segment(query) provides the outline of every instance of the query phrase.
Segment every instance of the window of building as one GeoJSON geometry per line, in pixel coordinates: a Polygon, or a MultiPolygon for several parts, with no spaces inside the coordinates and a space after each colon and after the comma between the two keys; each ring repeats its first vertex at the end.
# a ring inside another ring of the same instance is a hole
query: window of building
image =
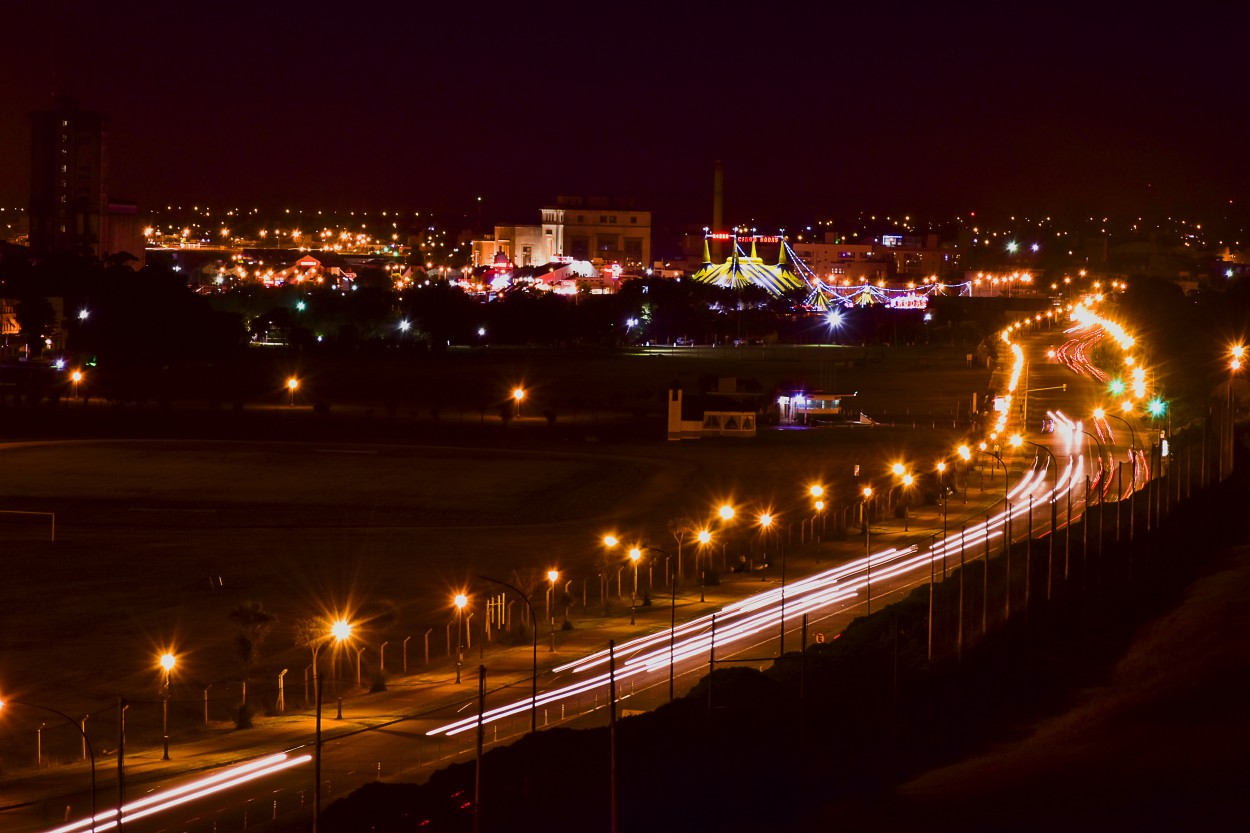
{"type": "Polygon", "coordinates": [[[598,235],[598,251],[602,253],[611,253],[618,251],[618,237],[615,235],[598,235]]]}
{"type": "Polygon", "coordinates": [[[636,263],[641,264],[643,256],[642,238],[638,238],[626,237],[624,243],[624,252],[627,260],[636,263]]]}
{"type": "Polygon", "coordinates": [[[617,218],[615,215],[611,215],[610,217],[609,215],[609,223],[612,224],[617,224],[617,218]]]}
{"type": "Polygon", "coordinates": [[[606,224],[607,222],[607,216],[605,215],[600,215],[599,218],[599,223],[602,224],[606,224]]]}
{"type": "Polygon", "coordinates": [[[629,219],[630,223],[633,224],[637,224],[637,217],[633,215],[631,215],[629,219]]]}

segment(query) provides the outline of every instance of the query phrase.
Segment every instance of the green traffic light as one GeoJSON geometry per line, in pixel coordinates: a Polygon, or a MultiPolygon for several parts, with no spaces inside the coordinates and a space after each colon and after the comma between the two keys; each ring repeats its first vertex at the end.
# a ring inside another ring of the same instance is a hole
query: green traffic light
{"type": "Polygon", "coordinates": [[[1162,416],[1166,409],[1166,404],[1161,400],[1156,398],[1149,402],[1147,408],[1151,416],[1156,417],[1162,416]]]}
{"type": "Polygon", "coordinates": [[[1111,393],[1118,395],[1124,393],[1125,387],[1123,381],[1117,378],[1112,380],[1109,387],[1111,393]]]}

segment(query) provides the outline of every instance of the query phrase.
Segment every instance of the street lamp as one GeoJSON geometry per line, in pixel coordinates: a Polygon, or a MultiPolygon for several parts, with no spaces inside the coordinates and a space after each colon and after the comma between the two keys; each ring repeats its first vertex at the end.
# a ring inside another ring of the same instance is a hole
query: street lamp
{"type": "Polygon", "coordinates": [[[891,467],[892,473],[899,478],[901,485],[901,493],[903,513],[905,524],[905,532],[909,531],[908,498],[908,491],[914,482],[914,478],[902,463],[894,463],[891,467]]]}
{"type": "Polygon", "coordinates": [[[961,444],[957,449],[957,454],[963,463],[963,468],[965,488],[964,489],[964,503],[967,503],[968,475],[968,464],[973,456],[971,450],[968,445],[961,444]]]}
{"type": "Polygon", "coordinates": [[[871,614],[871,559],[870,536],[870,517],[868,504],[873,494],[872,488],[867,486],[862,489],[861,511],[865,538],[866,566],[866,580],[867,612],[871,614]]]}
{"type": "Polygon", "coordinates": [[[629,550],[628,555],[633,567],[633,587],[631,595],[631,614],[630,625],[635,624],[635,617],[636,603],[638,588],[638,565],[642,555],[640,547],[635,546],[629,550]]]}
{"type": "Polygon", "coordinates": [[[512,397],[515,403],[515,413],[518,420],[521,416],[521,404],[526,395],[526,391],[521,387],[516,387],[512,392],[512,397]]]}
{"type": "Polygon", "coordinates": [[[300,384],[299,380],[295,377],[289,377],[285,383],[289,393],[289,405],[293,407],[294,403],[294,395],[300,384]]]}
{"type": "Polygon", "coordinates": [[[73,396],[77,399],[78,393],[79,385],[85,375],[79,370],[74,370],[71,374],[71,378],[73,385],[73,396]]]}
{"type": "Polygon", "coordinates": [[[559,571],[555,569],[551,569],[546,573],[549,583],[547,606],[547,610],[550,626],[550,651],[554,653],[555,647],[554,611],[555,599],[555,586],[559,576],[559,571]]]}
{"type": "Polygon", "coordinates": [[[1221,482],[1224,476],[1224,463],[1226,454],[1231,455],[1231,451],[1226,452],[1224,447],[1231,448],[1233,433],[1233,413],[1234,409],[1233,388],[1233,377],[1242,369],[1245,352],[1245,346],[1238,344],[1231,347],[1229,351],[1229,365],[1230,375],[1227,383],[1226,424],[1226,434],[1228,438],[1225,444],[1221,442],[1219,474],[1221,482]]]}
{"type": "MultiPolygon", "coordinates": [[[[315,708],[314,777],[314,793],[312,813],[312,833],[317,833],[318,829],[320,800],[321,796],[321,728],[323,697],[323,685],[318,673],[318,657],[321,646],[330,639],[334,640],[336,648],[352,636],[353,626],[341,617],[331,623],[327,633],[319,630],[324,624],[324,620],[319,620],[317,631],[311,634],[310,646],[312,653],[312,665],[314,686],[315,708]]],[[[339,701],[338,716],[341,720],[341,697],[339,701]]]]}
{"type": "MultiPolygon", "coordinates": [[[[947,490],[945,480],[945,475],[948,467],[945,461],[938,461],[935,468],[938,474],[939,491],[942,502],[943,532],[942,534],[943,542],[943,575],[945,580],[946,572],[946,548],[945,548],[947,533],[947,490]]],[[[966,449],[966,445],[960,448],[966,449]]]]}
{"type": "Polygon", "coordinates": [[[159,667],[161,668],[162,678],[161,692],[162,696],[163,754],[162,760],[169,760],[168,711],[168,704],[170,693],[171,674],[176,663],[176,659],[173,653],[167,651],[159,656],[159,667]]]}
{"type": "Polygon", "coordinates": [[[467,595],[463,593],[457,593],[452,600],[457,612],[457,648],[456,671],[455,684],[461,684],[461,670],[463,658],[463,612],[468,603],[467,595]]]}
{"type": "MultiPolygon", "coordinates": [[[[698,564],[699,556],[712,541],[712,536],[709,530],[703,529],[697,533],[696,539],[699,546],[696,550],[696,569],[698,569],[698,564]]],[[[705,570],[698,570],[700,581],[699,585],[700,589],[700,603],[705,602],[705,570]]]]}

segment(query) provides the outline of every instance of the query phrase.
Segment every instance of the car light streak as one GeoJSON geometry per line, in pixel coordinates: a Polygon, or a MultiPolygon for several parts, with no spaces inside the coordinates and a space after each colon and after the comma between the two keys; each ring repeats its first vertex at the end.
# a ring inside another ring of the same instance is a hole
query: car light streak
{"type": "MultiPolygon", "coordinates": [[[[121,809],[121,821],[126,823],[164,811],[219,792],[312,761],[312,756],[308,754],[291,757],[286,753],[279,753],[242,764],[123,805],[121,809]]],[[[117,827],[118,810],[114,808],[86,819],[46,831],[46,833],[73,833],[90,829],[101,831],[117,827]]]]}
{"type": "MultiPolygon", "coordinates": [[[[858,599],[868,585],[868,566],[871,559],[872,581],[884,581],[915,573],[948,554],[979,545],[987,539],[1002,539],[1008,522],[1028,515],[1028,495],[1043,505],[1057,501],[1073,488],[1085,466],[1084,457],[1069,454],[1066,464],[1056,473],[1053,487],[1047,475],[1049,461],[1036,460],[1007,494],[1010,512],[1005,508],[988,519],[962,528],[962,534],[922,550],[915,546],[887,549],[837,566],[785,586],[785,621],[792,622],[815,610],[858,599]]],[[[670,662],[676,663],[708,655],[714,637],[718,650],[773,630],[781,621],[782,588],[772,588],[717,610],[714,636],[711,613],[677,626],[671,633],[668,629],[630,640],[615,649],[619,664],[615,671],[617,682],[668,667],[670,662]]],[[[555,671],[587,675],[569,684],[540,693],[535,702],[528,697],[485,711],[479,720],[486,724],[525,712],[536,706],[553,704],[570,697],[605,689],[610,678],[605,669],[610,652],[603,650],[557,667],[555,671]]],[[[431,729],[425,734],[451,736],[476,728],[479,718],[473,715],[431,729]]],[[[1076,425],[1063,416],[1066,426],[1076,425]]]]}

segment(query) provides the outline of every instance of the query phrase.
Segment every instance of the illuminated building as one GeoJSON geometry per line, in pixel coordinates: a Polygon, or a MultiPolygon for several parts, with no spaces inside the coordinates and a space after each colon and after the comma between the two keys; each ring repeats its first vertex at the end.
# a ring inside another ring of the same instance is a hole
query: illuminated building
{"type": "Polygon", "coordinates": [[[501,252],[517,267],[540,267],[563,258],[590,262],[598,268],[618,263],[626,272],[639,272],[651,264],[651,212],[609,207],[605,200],[562,196],[557,199],[557,205],[541,208],[541,224],[496,225],[492,239],[472,241],[473,265],[478,267],[493,263],[496,254],[501,252]]]}

